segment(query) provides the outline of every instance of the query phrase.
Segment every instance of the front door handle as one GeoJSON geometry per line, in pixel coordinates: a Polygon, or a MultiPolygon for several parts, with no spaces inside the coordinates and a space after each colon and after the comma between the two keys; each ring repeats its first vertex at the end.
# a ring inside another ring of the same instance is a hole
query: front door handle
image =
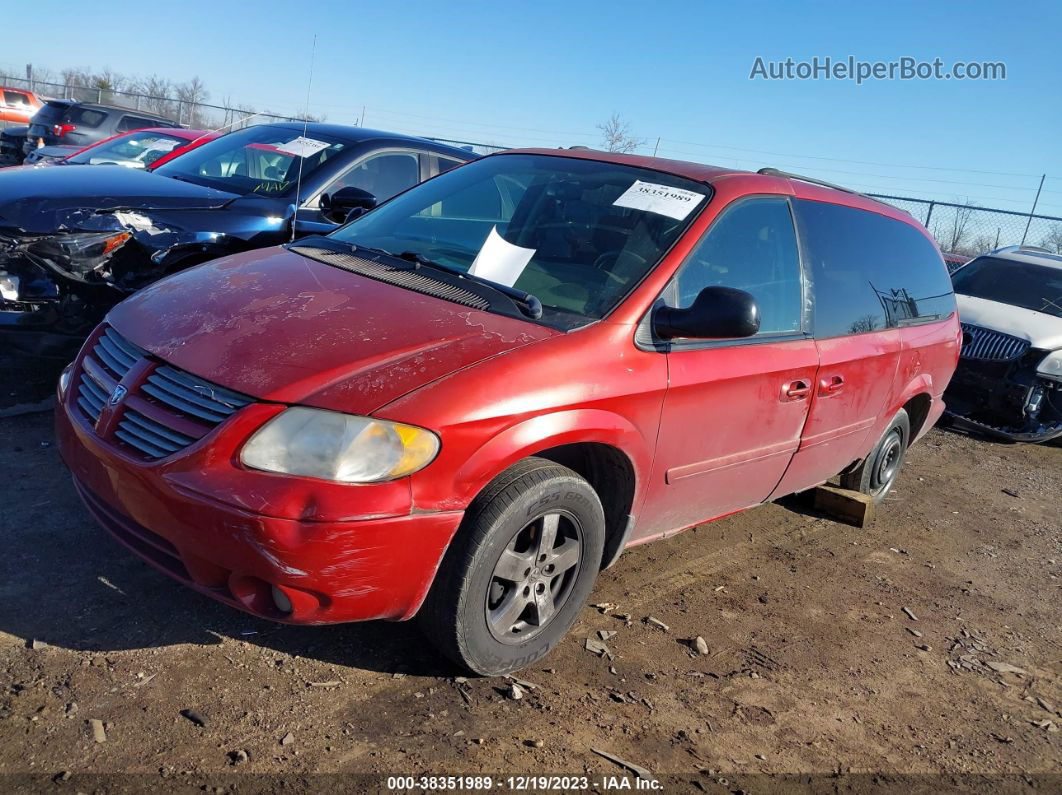
{"type": "Polygon", "coordinates": [[[799,379],[786,384],[782,388],[782,394],[781,398],[782,402],[805,400],[809,395],[811,391],[811,386],[809,382],[805,380],[799,379]]]}
{"type": "Polygon", "coordinates": [[[840,375],[834,375],[827,378],[821,379],[819,385],[820,394],[824,396],[828,396],[836,394],[842,390],[845,384],[845,379],[840,375]]]}

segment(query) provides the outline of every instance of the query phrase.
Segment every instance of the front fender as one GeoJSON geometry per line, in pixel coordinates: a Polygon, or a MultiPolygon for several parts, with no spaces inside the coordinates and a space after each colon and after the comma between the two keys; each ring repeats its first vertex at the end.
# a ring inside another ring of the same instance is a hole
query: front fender
{"type": "MultiPolygon", "coordinates": [[[[430,510],[446,510],[465,509],[475,496],[494,478],[517,461],[557,446],[578,443],[598,443],[612,446],[628,457],[632,464],[635,475],[634,507],[640,504],[652,462],[651,447],[636,426],[623,416],[602,409],[574,409],[545,414],[523,420],[502,430],[473,451],[455,470],[447,486],[439,483],[439,477],[414,477],[414,504],[430,510]]],[[[421,474],[427,476],[432,472],[430,467],[421,474]]]]}

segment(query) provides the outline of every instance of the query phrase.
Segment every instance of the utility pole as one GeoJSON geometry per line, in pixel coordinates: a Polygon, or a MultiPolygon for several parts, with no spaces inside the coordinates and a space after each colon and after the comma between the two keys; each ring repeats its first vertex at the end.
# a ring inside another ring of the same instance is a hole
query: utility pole
{"type": "Polygon", "coordinates": [[[1031,224],[1031,221],[1035,212],[1045,179],[1046,175],[1044,173],[1041,178],[1034,200],[1027,222],[1026,228],[1020,245],[1025,245],[1027,235],[1031,224]]]}
{"type": "Polygon", "coordinates": [[[653,157],[656,157],[659,146],[661,139],[662,138],[658,137],[655,144],[653,153],[653,157]]]}

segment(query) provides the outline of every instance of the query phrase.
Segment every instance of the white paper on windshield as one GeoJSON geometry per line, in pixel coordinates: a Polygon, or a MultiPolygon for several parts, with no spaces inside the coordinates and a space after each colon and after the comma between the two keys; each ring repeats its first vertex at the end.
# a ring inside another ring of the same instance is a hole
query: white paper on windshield
{"type": "Polygon", "coordinates": [[[495,225],[492,229],[470,268],[469,273],[512,287],[536,251],[536,249],[520,247],[507,242],[497,231],[495,225]]]}
{"type": "Polygon", "coordinates": [[[327,142],[300,136],[293,140],[276,146],[276,150],[286,153],[305,158],[314,154],[330,146],[327,142]]]}
{"type": "Polygon", "coordinates": [[[179,142],[172,139],[156,139],[144,147],[144,151],[158,151],[167,152],[173,150],[179,142]]]}
{"type": "Polygon", "coordinates": [[[705,194],[665,185],[636,180],[622,195],[613,202],[614,206],[636,209],[664,215],[682,221],[703,199],[705,194]]]}

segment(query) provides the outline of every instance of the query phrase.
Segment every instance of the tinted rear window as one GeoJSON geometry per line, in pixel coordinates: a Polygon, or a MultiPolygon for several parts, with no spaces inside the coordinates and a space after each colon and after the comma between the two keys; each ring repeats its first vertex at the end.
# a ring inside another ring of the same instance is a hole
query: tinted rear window
{"type": "Polygon", "coordinates": [[[881,330],[920,320],[927,321],[946,317],[955,311],[955,301],[947,269],[939,252],[918,229],[904,222],[855,208],[806,200],[795,200],[793,204],[807,257],[811,265],[815,297],[815,335],[824,338],[881,330]]]}
{"type": "Polygon", "coordinates": [[[68,108],[70,107],[68,103],[58,103],[48,102],[32,117],[32,123],[51,124],[59,121],[68,108]]]}

